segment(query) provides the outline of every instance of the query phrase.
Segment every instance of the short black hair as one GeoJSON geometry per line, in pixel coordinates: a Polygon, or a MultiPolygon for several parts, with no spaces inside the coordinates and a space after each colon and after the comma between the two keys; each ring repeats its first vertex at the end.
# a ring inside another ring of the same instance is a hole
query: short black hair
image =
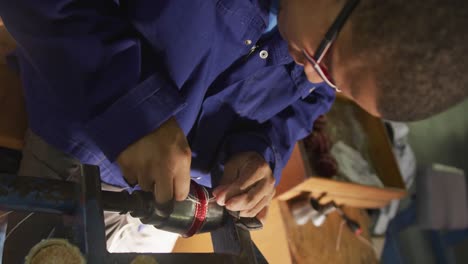
{"type": "Polygon", "coordinates": [[[381,66],[376,68],[378,90],[377,108],[382,117],[390,120],[411,121],[423,119],[440,112],[464,100],[468,95],[468,0],[362,0],[351,17],[353,34],[353,39],[352,43],[353,51],[358,57],[364,58],[371,64],[381,66]]]}

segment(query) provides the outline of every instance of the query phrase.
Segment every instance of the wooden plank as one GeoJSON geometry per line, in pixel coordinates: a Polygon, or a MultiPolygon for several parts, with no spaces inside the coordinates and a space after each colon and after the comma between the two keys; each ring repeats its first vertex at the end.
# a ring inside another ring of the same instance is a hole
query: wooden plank
{"type": "Polygon", "coordinates": [[[23,145],[24,134],[27,127],[27,118],[22,91],[20,79],[18,75],[10,70],[6,65],[0,64],[0,146],[16,149],[21,149],[23,145]]]}
{"type": "Polygon", "coordinates": [[[323,178],[313,177],[308,179],[300,185],[307,186],[306,188],[313,188],[317,191],[322,192],[326,192],[330,194],[335,194],[339,195],[342,194],[351,197],[361,198],[389,200],[402,198],[406,193],[406,191],[400,189],[384,188],[378,188],[371,186],[360,185],[354,183],[342,182],[323,178]]]}
{"type": "MultiPolygon", "coordinates": [[[[352,197],[348,197],[344,195],[327,194],[316,192],[312,193],[309,193],[310,197],[313,197],[317,199],[320,198],[320,203],[325,204],[332,201],[339,205],[344,205],[352,207],[365,209],[369,208],[376,209],[384,207],[388,204],[388,200],[370,199],[352,197]]],[[[296,197],[300,195],[304,195],[304,193],[297,193],[297,195],[291,196],[290,199],[294,199],[296,197]]]]}
{"type": "Polygon", "coordinates": [[[356,110],[356,116],[365,132],[367,137],[369,140],[369,151],[370,157],[378,176],[384,185],[384,186],[389,187],[402,189],[406,188],[399,170],[398,165],[392,150],[392,145],[387,134],[387,132],[382,120],[369,114],[350,99],[342,94],[338,94],[337,101],[341,101],[343,103],[348,103],[353,105],[356,110]]]}
{"type": "MultiPolygon", "coordinates": [[[[266,221],[262,230],[251,232],[252,239],[270,264],[287,264],[292,263],[289,251],[286,229],[283,222],[278,202],[275,198],[271,204],[266,221]]],[[[188,238],[179,238],[172,252],[193,252],[200,253],[213,252],[213,248],[211,238],[209,234],[201,234],[188,238]]]]}
{"type": "Polygon", "coordinates": [[[0,17],[0,146],[15,149],[21,149],[23,145],[24,134],[27,126],[27,120],[21,84],[19,75],[13,72],[5,65],[6,61],[5,56],[14,50],[16,44],[4,25],[2,20],[0,17]]]}
{"type": "Polygon", "coordinates": [[[385,200],[368,200],[358,199],[346,197],[340,197],[329,195],[328,195],[324,197],[319,201],[323,204],[325,204],[332,201],[336,203],[338,205],[344,205],[356,208],[367,209],[376,209],[381,208],[387,205],[389,201],[385,200]]]}
{"type": "Polygon", "coordinates": [[[380,208],[386,205],[389,202],[386,200],[371,200],[359,198],[352,197],[348,197],[344,195],[336,195],[332,194],[332,195],[321,193],[315,192],[317,193],[309,193],[309,197],[316,199],[320,199],[320,203],[323,204],[333,201],[338,205],[344,205],[357,208],[380,208]]]}
{"type": "MultiPolygon", "coordinates": [[[[279,199],[286,200],[296,196],[302,192],[315,192],[328,194],[327,199],[331,199],[335,198],[341,202],[362,208],[366,206],[373,209],[377,206],[384,206],[394,199],[400,199],[406,195],[405,185],[403,181],[386,132],[385,126],[381,120],[370,115],[356,105],[355,103],[343,96],[338,96],[337,101],[341,104],[350,104],[355,111],[356,120],[360,122],[366,137],[368,138],[368,148],[370,161],[375,169],[377,175],[382,181],[384,188],[369,186],[364,186],[352,183],[335,181],[320,177],[316,175],[309,162],[309,157],[302,141],[298,142],[302,162],[294,161],[300,169],[296,173],[301,176],[304,174],[313,178],[308,178],[305,183],[297,184],[286,193],[282,190],[279,194],[279,199]]],[[[292,158],[299,159],[296,153],[292,158]]]]}
{"type": "Polygon", "coordinates": [[[13,51],[16,46],[16,43],[7,30],[0,18],[0,64],[4,64],[6,63],[5,56],[6,55],[13,51]]]}
{"type": "Polygon", "coordinates": [[[189,238],[185,238],[179,237],[174,247],[172,252],[177,253],[184,253],[188,252],[199,253],[211,253],[213,252],[213,248],[211,238],[209,233],[205,233],[203,234],[199,234],[189,238]]]}
{"type": "MultiPolygon", "coordinates": [[[[330,214],[322,226],[316,228],[310,221],[302,226],[298,226],[295,222],[289,210],[288,203],[281,200],[279,204],[284,223],[286,227],[291,255],[294,263],[300,264],[305,263],[364,264],[369,264],[378,263],[377,259],[373,250],[354,236],[346,226],[343,226],[340,246],[339,250],[336,250],[337,239],[342,218],[336,213],[330,214]]],[[[370,222],[368,217],[363,210],[352,208],[343,208],[348,217],[358,222],[361,226],[363,230],[363,237],[369,239],[370,235],[367,229],[370,222]]]]}
{"type": "Polygon", "coordinates": [[[365,186],[357,184],[344,182],[340,182],[333,180],[315,177],[313,177],[306,180],[289,191],[284,193],[277,198],[281,200],[288,200],[296,196],[302,192],[324,193],[341,195],[346,195],[346,197],[354,197],[358,199],[366,199],[387,200],[388,202],[394,199],[400,199],[406,195],[406,191],[399,189],[384,188],[384,189],[369,186],[365,186]]]}
{"type": "MultiPolygon", "coordinates": [[[[290,190],[299,185],[305,180],[305,175],[307,175],[307,164],[304,163],[302,158],[304,154],[304,149],[300,147],[303,145],[299,143],[295,147],[290,160],[283,171],[281,182],[277,187],[277,196],[284,200],[286,197],[280,196],[287,191],[285,190],[290,190]]],[[[388,204],[389,200],[371,199],[364,197],[352,197],[346,196],[346,193],[341,192],[336,194],[332,192],[324,191],[328,193],[324,201],[328,201],[333,198],[337,204],[344,204],[361,208],[380,208],[388,204]]],[[[289,195],[290,198],[299,194],[302,191],[300,190],[289,195]]],[[[322,191],[324,190],[313,190],[314,194],[318,191],[322,191]]]]}
{"type": "Polygon", "coordinates": [[[307,151],[305,147],[305,145],[303,141],[299,141],[296,145],[297,145],[300,151],[301,157],[302,162],[301,162],[304,168],[305,173],[306,177],[311,177],[309,176],[315,175],[313,171],[310,163],[308,157],[307,151]]]}
{"type": "Polygon", "coordinates": [[[290,159],[283,170],[280,182],[276,189],[276,197],[287,191],[293,188],[303,182],[306,178],[307,173],[305,172],[305,168],[302,156],[301,151],[298,144],[296,144],[291,155],[290,159]]]}
{"type": "Polygon", "coordinates": [[[376,173],[384,185],[385,187],[398,188],[403,190],[406,188],[400,171],[392,149],[392,146],[386,131],[383,121],[366,113],[361,109],[358,113],[358,118],[361,122],[362,126],[366,132],[369,139],[369,149],[370,158],[376,173]]]}
{"type": "Polygon", "coordinates": [[[287,237],[287,231],[283,222],[279,205],[278,200],[274,199],[270,205],[268,216],[262,230],[251,232],[252,239],[256,244],[267,260],[271,264],[287,264],[292,263],[292,261],[289,250],[289,245],[287,237]]]}

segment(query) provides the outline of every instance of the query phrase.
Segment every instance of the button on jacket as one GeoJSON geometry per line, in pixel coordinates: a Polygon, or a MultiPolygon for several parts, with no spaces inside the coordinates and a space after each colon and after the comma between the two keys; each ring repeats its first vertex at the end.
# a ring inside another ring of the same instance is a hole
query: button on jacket
{"type": "Polygon", "coordinates": [[[47,1],[27,0],[8,1],[0,0],[0,16],[20,46],[15,53],[23,82],[31,130],[53,145],[87,163],[100,165],[103,182],[126,187],[120,171],[114,162],[119,153],[132,143],[156,129],[173,115],[186,134],[193,153],[192,176],[205,185],[210,185],[210,171],[234,154],[245,151],[255,151],[261,154],[270,165],[278,182],[281,172],[289,157],[295,142],[308,134],[316,117],[328,111],[335,97],[334,91],[323,84],[313,84],[307,81],[302,67],[296,65],[288,54],[287,45],[276,28],[264,34],[269,18],[268,4],[254,0],[173,0],[169,1],[149,0],[132,1],[106,0],[51,0],[47,1]]]}

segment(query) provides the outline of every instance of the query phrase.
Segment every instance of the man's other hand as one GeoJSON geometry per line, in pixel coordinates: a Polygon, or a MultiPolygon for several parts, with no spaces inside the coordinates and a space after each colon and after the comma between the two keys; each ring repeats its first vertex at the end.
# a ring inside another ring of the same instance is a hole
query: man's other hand
{"type": "Polygon", "coordinates": [[[275,180],[272,174],[272,170],[262,156],[255,152],[246,152],[235,155],[227,162],[224,169],[224,174],[219,186],[213,192],[218,204],[223,206],[232,211],[239,211],[241,217],[256,217],[263,222],[266,215],[268,206],[275,193],[275,180]]]}
{"type": "Polygon", "coordinates": [[[135,142],[122,152],[118,157],[117,161],[122,171],[124,176],[129,184],[139,184],[142,190],[154,192],[155,198],[158,203],[164,204],[174,199],[180,201],[185,200],[189,192],[190,178],[191,151],[184,133],[179,126],[175,118],[171,118],[160,126],[158,129],[135,142]]]}

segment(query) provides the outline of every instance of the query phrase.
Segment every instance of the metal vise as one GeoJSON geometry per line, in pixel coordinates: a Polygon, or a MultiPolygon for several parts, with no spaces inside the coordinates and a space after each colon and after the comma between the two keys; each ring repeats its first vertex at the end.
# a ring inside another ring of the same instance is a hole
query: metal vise
{"type": "Polygon", "coordinates": [[[85,257],[88,263],[129,263],[140,254],[134,253],[125,253],[115,254],[107,252],[106,245],[103,211],[129,212],[135,217],[139,217],[144,223],[153,224],[158,228],[188,236],[201,232],[211,232],[215,254],[197,253],[181,253],[177,254],[167,253],[145,254],[153,257],[160,263],[260,263],[267,263],[250,238],[249,230],[262,228],[257,219],[232,217],[236,213],[229,212],[215,203],[209,190],[192,182],[190,196],[185,201],[175,202],[169,206],[158,206],[154,201],[153,194],[139,191],[133,193],[101,191],[101,185],[98,166],[83,165],[81,183],[68,182],[32,177],[19,177],[15,175],[0,174],[0,210],[24,211],[40,213],[50,213],[73,216],[74,221],[67,223],[72,231],[70,237],[64,238],[77,246],[85,257]]]}

